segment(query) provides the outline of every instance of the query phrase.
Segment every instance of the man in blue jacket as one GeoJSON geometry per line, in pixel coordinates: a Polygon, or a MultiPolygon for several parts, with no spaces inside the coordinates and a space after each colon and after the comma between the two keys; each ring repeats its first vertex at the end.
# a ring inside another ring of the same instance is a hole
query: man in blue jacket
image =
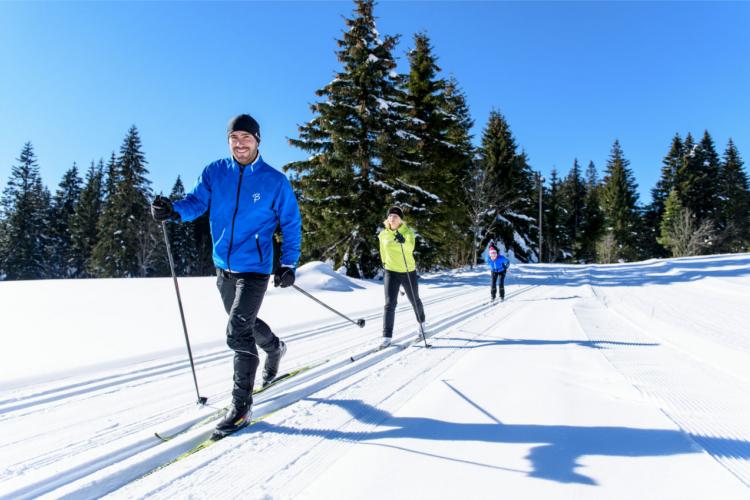
{"type": "Polygon", "coordinates": [[[499,277],[499,289],[501,301],[504,301],[505,290],[504,289],[504,282],[507,270],[510,265],[510,261],[504,256],[499,254],[498,248],[493,240],[489,246],[486,259],[492,273],[491,290],[491,301],[494,302],[496,295],[496,284],[499,277]]]}
{"type": "Polygon", "coordinates": [[[216,428],[218,434],[227,435],[247,425],[251,414],[252,394],[259,358],[256,344],[267,353],[263,376],[264,384],[272,381],[277,374],[281,357],[286,353],[286,346],[257,315],[267,288],[270,275],[274,273],[274,286],[290,287],[294,282],[301,241],[301,221],[297,200],[286,176],[265,163],[259,154],[260,132],[258,121],[243,113],[229,121],[227,132],[232,157],[218,160],[205,167],[193,190],[182,199],[173,203],[167,198],[159,196],[152,202],[151,210],[155,220],[193,221],[208,210],[213,244],[213,260],[217,270],[217,286],[229,317],[226,329],[227,344],[234,352],[234,380],[231,409],[216,428]],[[280,266],[274,271],[273,237],[278,226],[284,239],[281,247],[280,266]]]}

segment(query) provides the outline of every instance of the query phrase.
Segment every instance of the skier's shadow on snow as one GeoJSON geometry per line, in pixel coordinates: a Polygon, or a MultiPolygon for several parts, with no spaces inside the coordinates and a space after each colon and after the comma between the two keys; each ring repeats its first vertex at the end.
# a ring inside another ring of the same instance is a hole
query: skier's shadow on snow
{"type": "Polygon", "coordinates": [[[584,426],[504,424],[456,389],[446,383],[452,390],[482,414],[481,420],[491,420],[484,423],[461,423],[422,417],[398,417],[358,400],[322,399],[308,398],[320,404],[335,405],[347,411],[353,418],[368,424],[380,424],[382,430],[349,432],[331,429],[289,427],[260,422],[251,428],[257,431],[281,434],[313,436],[331,440],[343,440],[362,444],[386,447],[430,457],[498,470],[522,473],[532,477],[566,483],[597,485],[596,480],[580,471],[580,458],[592,456],[640,458],[702,453],[701,447],[716,457],[750,460],[750,442],[737,439],[701,436],[670,429],[650,429],[608,426],[584,426]],[[416,439],[432,441],[494,443],[503,444],[534,444],[526,458],[530,463],[530,470],[520,470],[506,467],[498,463],[485,463],[407,448],[396,444],[376,442],[383,439],[398,440],[416,439]]]}

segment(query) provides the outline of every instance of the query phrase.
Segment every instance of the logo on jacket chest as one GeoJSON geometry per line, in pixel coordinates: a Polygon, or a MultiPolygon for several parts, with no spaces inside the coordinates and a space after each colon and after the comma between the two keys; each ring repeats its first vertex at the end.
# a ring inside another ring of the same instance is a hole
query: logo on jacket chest
{"type": "Polygon", "coordinates": [[[255,203],[257,203],[261,198],[261,194],[257,192],[252,195],[253,201],[255,203]]]}

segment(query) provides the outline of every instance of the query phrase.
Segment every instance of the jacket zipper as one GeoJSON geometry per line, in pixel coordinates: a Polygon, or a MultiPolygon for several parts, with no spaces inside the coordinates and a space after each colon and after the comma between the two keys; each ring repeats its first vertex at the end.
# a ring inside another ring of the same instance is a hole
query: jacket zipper
{"type": "Polygon", "coordinates": [[[230,235],[230,239],[227,256],[227,270],[231,271],[230,261],[232,248],[233,244],[233,238],[235,225],[235,221],[237,213],[238,213],[240,197],[241,187],[244,171],[245,166],[240,164],[240,175],[237,189],[235,210],[233,215],[230,235]]]}
{"type": "Polygon", "coordinates": [[[255,238],[256,242],[256,246],[259,254],[261,264],[263,261],[263,255],[259,241],[259,236],[256,232],[255,238]]]}

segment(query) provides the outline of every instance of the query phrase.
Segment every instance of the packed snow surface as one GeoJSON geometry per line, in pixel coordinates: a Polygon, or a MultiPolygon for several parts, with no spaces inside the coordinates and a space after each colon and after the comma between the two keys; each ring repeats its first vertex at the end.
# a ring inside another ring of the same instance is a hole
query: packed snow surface
{"type": "Polygon", "coordinates": [[[739,254],[610,265],[513,264],[506,280],[506,301],[491,304],[487,266],[422,275],[418,284],[428,319],[429,350],[415,340],[418,324],[405,296],[400,296],[393,346],[374,353],[382,331],[383,286],[381,281],[352,280],[317,262],[299,268],[297,285],[353,321],[345,320],[294,289],[269,288],[259,315],[289,344],[280,370],[308,369],[254,397],[254,424],[195,453],[183,455],[207,438],[230,397],[233,355],[224,344],[225,315],[213,278],[179,279],[196,367],[199,395],[209,398],[207,406],[198,406],[172,279],[148,279],[0,282],[0,498],[406,498],[750,499],[750,254],[739,254]],[[363,329],[352,323],[365,318],[363,329]]]}

